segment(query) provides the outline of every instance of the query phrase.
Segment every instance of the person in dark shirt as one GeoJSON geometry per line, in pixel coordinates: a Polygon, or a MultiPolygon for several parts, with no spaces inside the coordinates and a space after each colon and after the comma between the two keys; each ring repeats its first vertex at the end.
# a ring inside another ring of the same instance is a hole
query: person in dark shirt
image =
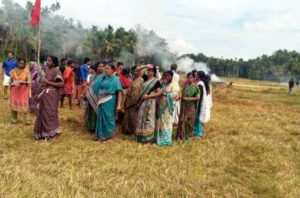
{"type": "Polygon", "coordinates": [[[87,85],[88,87],[88,81],[87,83],[89,72],[90,74],[90,66],[92,65],[91,60],[90,58],[86,57],[84,60],[84,64],[80,66],[79,71],[80,69],[80,83],[78,92],[79,96],[79,101],[78,101],[79,103],[78,104],[80,105],[83,99],[83,94],[84,90],[86,90],[87,85]]]}
{"type": "Polygon", "coordinates": [[[74,78],[75,91],[75,95],[74,100],[75,98],[78,102],[77,104],[79,107],[80,103],[79,87],[80,85],[80,65],[77,63],[75,63],[75,65],[73,69],[74,75],[75,73],[74,78]]]}
{"type": "Polygon", "coordinates": [[[68,59],[67,58],[63,58],[60,60],[60,64],[59,68],[61,72],[62,76],[63,75],[66,68],[68,59]]]}
{"type": "Polygon", "coordinates": [[[291,80],[289,82],[289,95],[293,95],[293,90],[295,83],[293,78],[291,78],[291,80]]]}
{"type": "Polygon", "coordinates": [[[8,99],[8,90],[10,79],[10,72],[17,67],[17,61],[15,60],[12,52],[8,52],[7,56],[7,60],[4,61],[2,65],[2,75],[4,75],[4,79],[3,83],[4,89],[4,98],[7,99],[8,99]]]}

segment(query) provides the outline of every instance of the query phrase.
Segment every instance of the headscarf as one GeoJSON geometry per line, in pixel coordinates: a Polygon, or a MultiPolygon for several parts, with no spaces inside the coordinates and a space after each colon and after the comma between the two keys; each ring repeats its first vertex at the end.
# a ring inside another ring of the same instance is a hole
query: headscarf
{"type": "Polygon", "coordinates": [[[31,80],[34,81],[37,79],[39,71],[38,66],[39,65],[35,62],[30,62],[30,66],[31,64],[30,68],[31,80]]]}

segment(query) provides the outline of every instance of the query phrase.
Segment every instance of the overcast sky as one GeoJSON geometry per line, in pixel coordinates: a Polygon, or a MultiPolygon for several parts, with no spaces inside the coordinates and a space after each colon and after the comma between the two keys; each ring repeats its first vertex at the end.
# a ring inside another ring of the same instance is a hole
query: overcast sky
{"type": "MultiPolygon", "coordinates": [[[[270,54],[278,49],[287,49],[300,51],[300,0],[191,0],[187,1],[181,0],[42,0],[42,6],[51,4],[57,1],[61,3],[61,9],[60,14],[80,20],[85,27],[89,27],[93,25],[104,27],[110,24],[116,27],[121,26],[128,28],[135,27],[136,24],[140,24],[146,28],[155,30],[159,35],[167,40],[172,51],[180,53],[185,53],[192,52],[196,53],[201,52],[207,55],[211,56],[231,58],[251,58],[259,56],[263,54],[270,54]]],[[[25,6],[26,0],[14,0],[25,6]]]]}

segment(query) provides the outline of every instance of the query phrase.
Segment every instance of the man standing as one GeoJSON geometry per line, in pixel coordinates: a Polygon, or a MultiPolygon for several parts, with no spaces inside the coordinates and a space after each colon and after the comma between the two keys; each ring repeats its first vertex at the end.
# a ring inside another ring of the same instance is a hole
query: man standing
{"type": "Polygon", "coordinates": [[[180,107],[180,102],[179,98],[180,94],[180,88],[179,83],[180,77],[178,73],[177,75],[177,64],[172,64],[170,69],[173,71],[173,75],[172,86],[173,91],[175,94],[174,106],[173,119],[173,124],[177,125],[179,121],[180,107]]]}
{"type": "Polygon", "coordinates": [[[87,57],[84,60],[84,64],[80,66],[80,80],[79,93],[80,99],[79,103],[80,105],[84,96],[84,91],[88,85],[88,83],[87,82],[90,69],[91,63],[91,59],[87,57]]]}
{"type": "Polygon", "coordinates": [[[10,74],[11,70],[13,70],[17,65],[17,61],[15,60],[12,52],[8,52],[7,58],[9,58],[3,62],[2,67],[2,75],[4,75],[4,79],[3,83],[4,89],[4,98],[7,99],[8,99],[8,91],[10,80],[10,74]]]}
{"type": "Polygon", "coordinates": [[[295,85],[294,80],[292,77],[291,80],[289,82],[289,95],[291,96],[293,93],[294,83],[295,85]]]}

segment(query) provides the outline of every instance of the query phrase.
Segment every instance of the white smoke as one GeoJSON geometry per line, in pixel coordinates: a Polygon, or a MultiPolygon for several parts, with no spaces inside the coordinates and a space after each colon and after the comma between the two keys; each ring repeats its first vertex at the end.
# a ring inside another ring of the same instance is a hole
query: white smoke
{"type": "Polygon", "coordinates": [[[192,59],[191,58],[186,56],[181,58],[177,61],[178,69],[178,70],[182,71],[186,73],[193,71],[191,70],[203,71],[207,74],[208,74],[212,71],[211,70],[207,65],[206,63],[200,62],[196,62],[192,59]]]}
{"type": "Polygon", "coordinates": [[[218,83],[222,83],[225,81],[220,78],[215,74],[211,74],[211,81],[214,82],[218,83]]]}
{"type": "Polygon", "coordinates": [[[134,30],[137,36],[137,43],[135,47],[135,54],[139,57],[147,57],[147,58],[151,57],[151,60],[148,60],[149,63],[155,64],[159,63],[161,64],[160,66],[166,70],[169,69],[169,68],[171,64],[176,62],[176,55],[170,52],[168,45],[168,44],[165,39],[162,38],[157,35],[154,31],[148,30],[139,25],[138,25],[135,30],[134,30]]]}
{"type": "Polygon", "coordinates": [[[178,69],[178,70],[187,73],[193,71],[191,70],[204,71],[206,74],[211,74],[211,75],[211,81],[219,83],[224,82],[223,80],[219,78],[216,74],[212,74],[211,73],[211,70],[207,64],[202,62],[196,62],[192,59],[189,57],[186,56],[181,58],[177,61],[178,69]]]}

